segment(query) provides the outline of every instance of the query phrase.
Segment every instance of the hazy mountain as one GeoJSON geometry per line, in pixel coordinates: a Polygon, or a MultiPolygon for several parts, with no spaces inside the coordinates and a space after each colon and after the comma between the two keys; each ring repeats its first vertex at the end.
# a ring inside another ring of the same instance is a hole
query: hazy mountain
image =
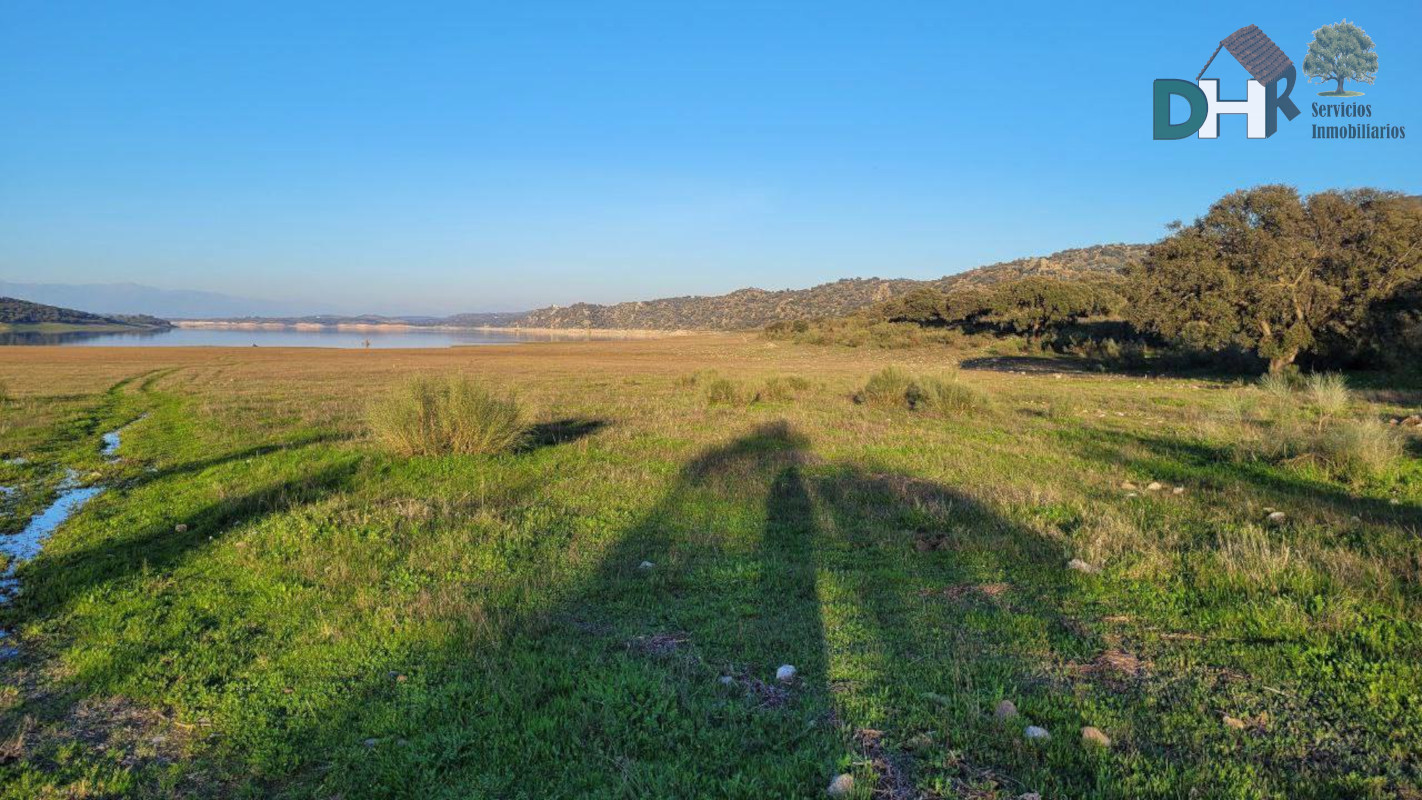
{"type": "Polygon", "coordinates": [[[581,303],[565,307],[551,307],[531,312],[516,323],[522,327],[628,329],[673,329],[726,330],[758,328],[777,321],[820,317],[841,316],[921,288],[952,289],[958,287],[988,285],[1034,275],[1068,278],[1082,275],[1119,273],[1143,257],[1148,245],[1110,244],[1061,251],[1045,257],[1025,258],[993,264],[935,280],[886,279],[874,278],[842,280],[806,289],[770,291],[751,288],[717,296],[692,296],[603,305],[581,303]]]}
{"type": "Polygon", "coordinates": [[[0,280],[0,294],[39,303],[70,308],[84,308],[100,314],[145,314],[166,318],[198,318],[268,316],[294,316],[325,312],[333,309],[323,304],[315,304],[254,299],[203,291],[161,289],[132,283],[88,284],[60,284],[11,282],[0,280]]]}

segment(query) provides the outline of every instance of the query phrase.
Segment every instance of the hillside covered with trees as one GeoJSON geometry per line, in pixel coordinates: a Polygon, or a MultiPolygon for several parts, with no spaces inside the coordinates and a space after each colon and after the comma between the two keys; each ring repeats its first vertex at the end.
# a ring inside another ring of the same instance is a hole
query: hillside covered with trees
{"type": "Polygon", "coordinates": [[[718,296],[692,296],[603,305],[581,303],[564,307],[555,306],[530,312],[515,323],[522,327],[548,328],[732,330],[759,328],[776,322],[847,315],[922,290],[948,291],[968,287],[985,287],[1029,277],[1067,279],[1116,275],[1140,261],[1146,250],[1146,245],[1112,244],[1060,251],[1045,257],[1024,258],[990,265],[935,280],[885,279],[876,278],[846,279],[806,289],[773,291],[750,288],[718,296]]]}
{"type": "Polygon", "coordinates": [[[49,329],[160,329],[172,326],[167,321],[154,317],[142,315],[116,315],[108,316],[53,306],[7,297],[0,297],[0,330],[49,329]]]}

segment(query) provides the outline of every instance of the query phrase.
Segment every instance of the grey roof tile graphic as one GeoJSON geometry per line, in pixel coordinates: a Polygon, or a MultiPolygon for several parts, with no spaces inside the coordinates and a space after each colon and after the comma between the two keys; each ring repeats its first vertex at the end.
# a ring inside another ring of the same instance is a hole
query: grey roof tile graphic
{"type": "Polygon", "coordinates": [[[1256,81],[1266,85],[1279,78],[1293,64],[1287,55],[1257,26],[1251,24],[1237,30],[1222,40],[1197,78],[1202,77],[1221,48],[1226,49],[1256,81]]]}

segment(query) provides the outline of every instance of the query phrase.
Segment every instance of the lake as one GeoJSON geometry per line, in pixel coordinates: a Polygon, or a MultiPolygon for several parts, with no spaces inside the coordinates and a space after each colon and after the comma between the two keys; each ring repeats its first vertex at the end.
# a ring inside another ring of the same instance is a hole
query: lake
{"type": "MultiPolygon", "coordinates": [[[[172,328],[168,330],[114,333],[0,333],[0,346],[27,345],[94,346],[102,347],[127,346],[285,347],[363,348],[368,341],[371,348],[443,348],[459,346],[502,345],[541,341],[572,341],[590,338],[587,332],[573,331],[562,334],[475,330],[404,329],[371,331],[338,330],[172,328]]],[[[596,332],[591,338],[607,339],[620,337],[604,332],[596,332]]]]}

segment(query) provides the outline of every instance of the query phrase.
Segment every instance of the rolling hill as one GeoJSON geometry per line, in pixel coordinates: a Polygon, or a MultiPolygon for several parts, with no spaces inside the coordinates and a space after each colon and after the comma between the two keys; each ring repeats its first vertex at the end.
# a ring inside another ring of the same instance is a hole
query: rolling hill
{"type": "Polygon", "coordinates": [[[1143,258],[1148,245],[1130,244],[1109,244],[1060,251],[1045,257],[1025,258],[993,264],[935,280],[888,279],[846,279],[806,289],[770,291],[752,288],[717,296],[691,296],[603,305],[581,303],[563,307],[550,307],[530,312],[513,324],[529,328],[563,328],[685,330],[729,330],[758,328],[777,321],[844,315],[925,287],[948,291],[959,288],[990,285],[1029,276],[1065,278],[1118,273],[1143,258]]]}
{"type": "Polygon", "coordinates": [[[133,330],[153,330],[170,328],[171,324],[159,318],[143,315],[101,315],[6,297],[0,297],[0,331],[133,330]]]}

